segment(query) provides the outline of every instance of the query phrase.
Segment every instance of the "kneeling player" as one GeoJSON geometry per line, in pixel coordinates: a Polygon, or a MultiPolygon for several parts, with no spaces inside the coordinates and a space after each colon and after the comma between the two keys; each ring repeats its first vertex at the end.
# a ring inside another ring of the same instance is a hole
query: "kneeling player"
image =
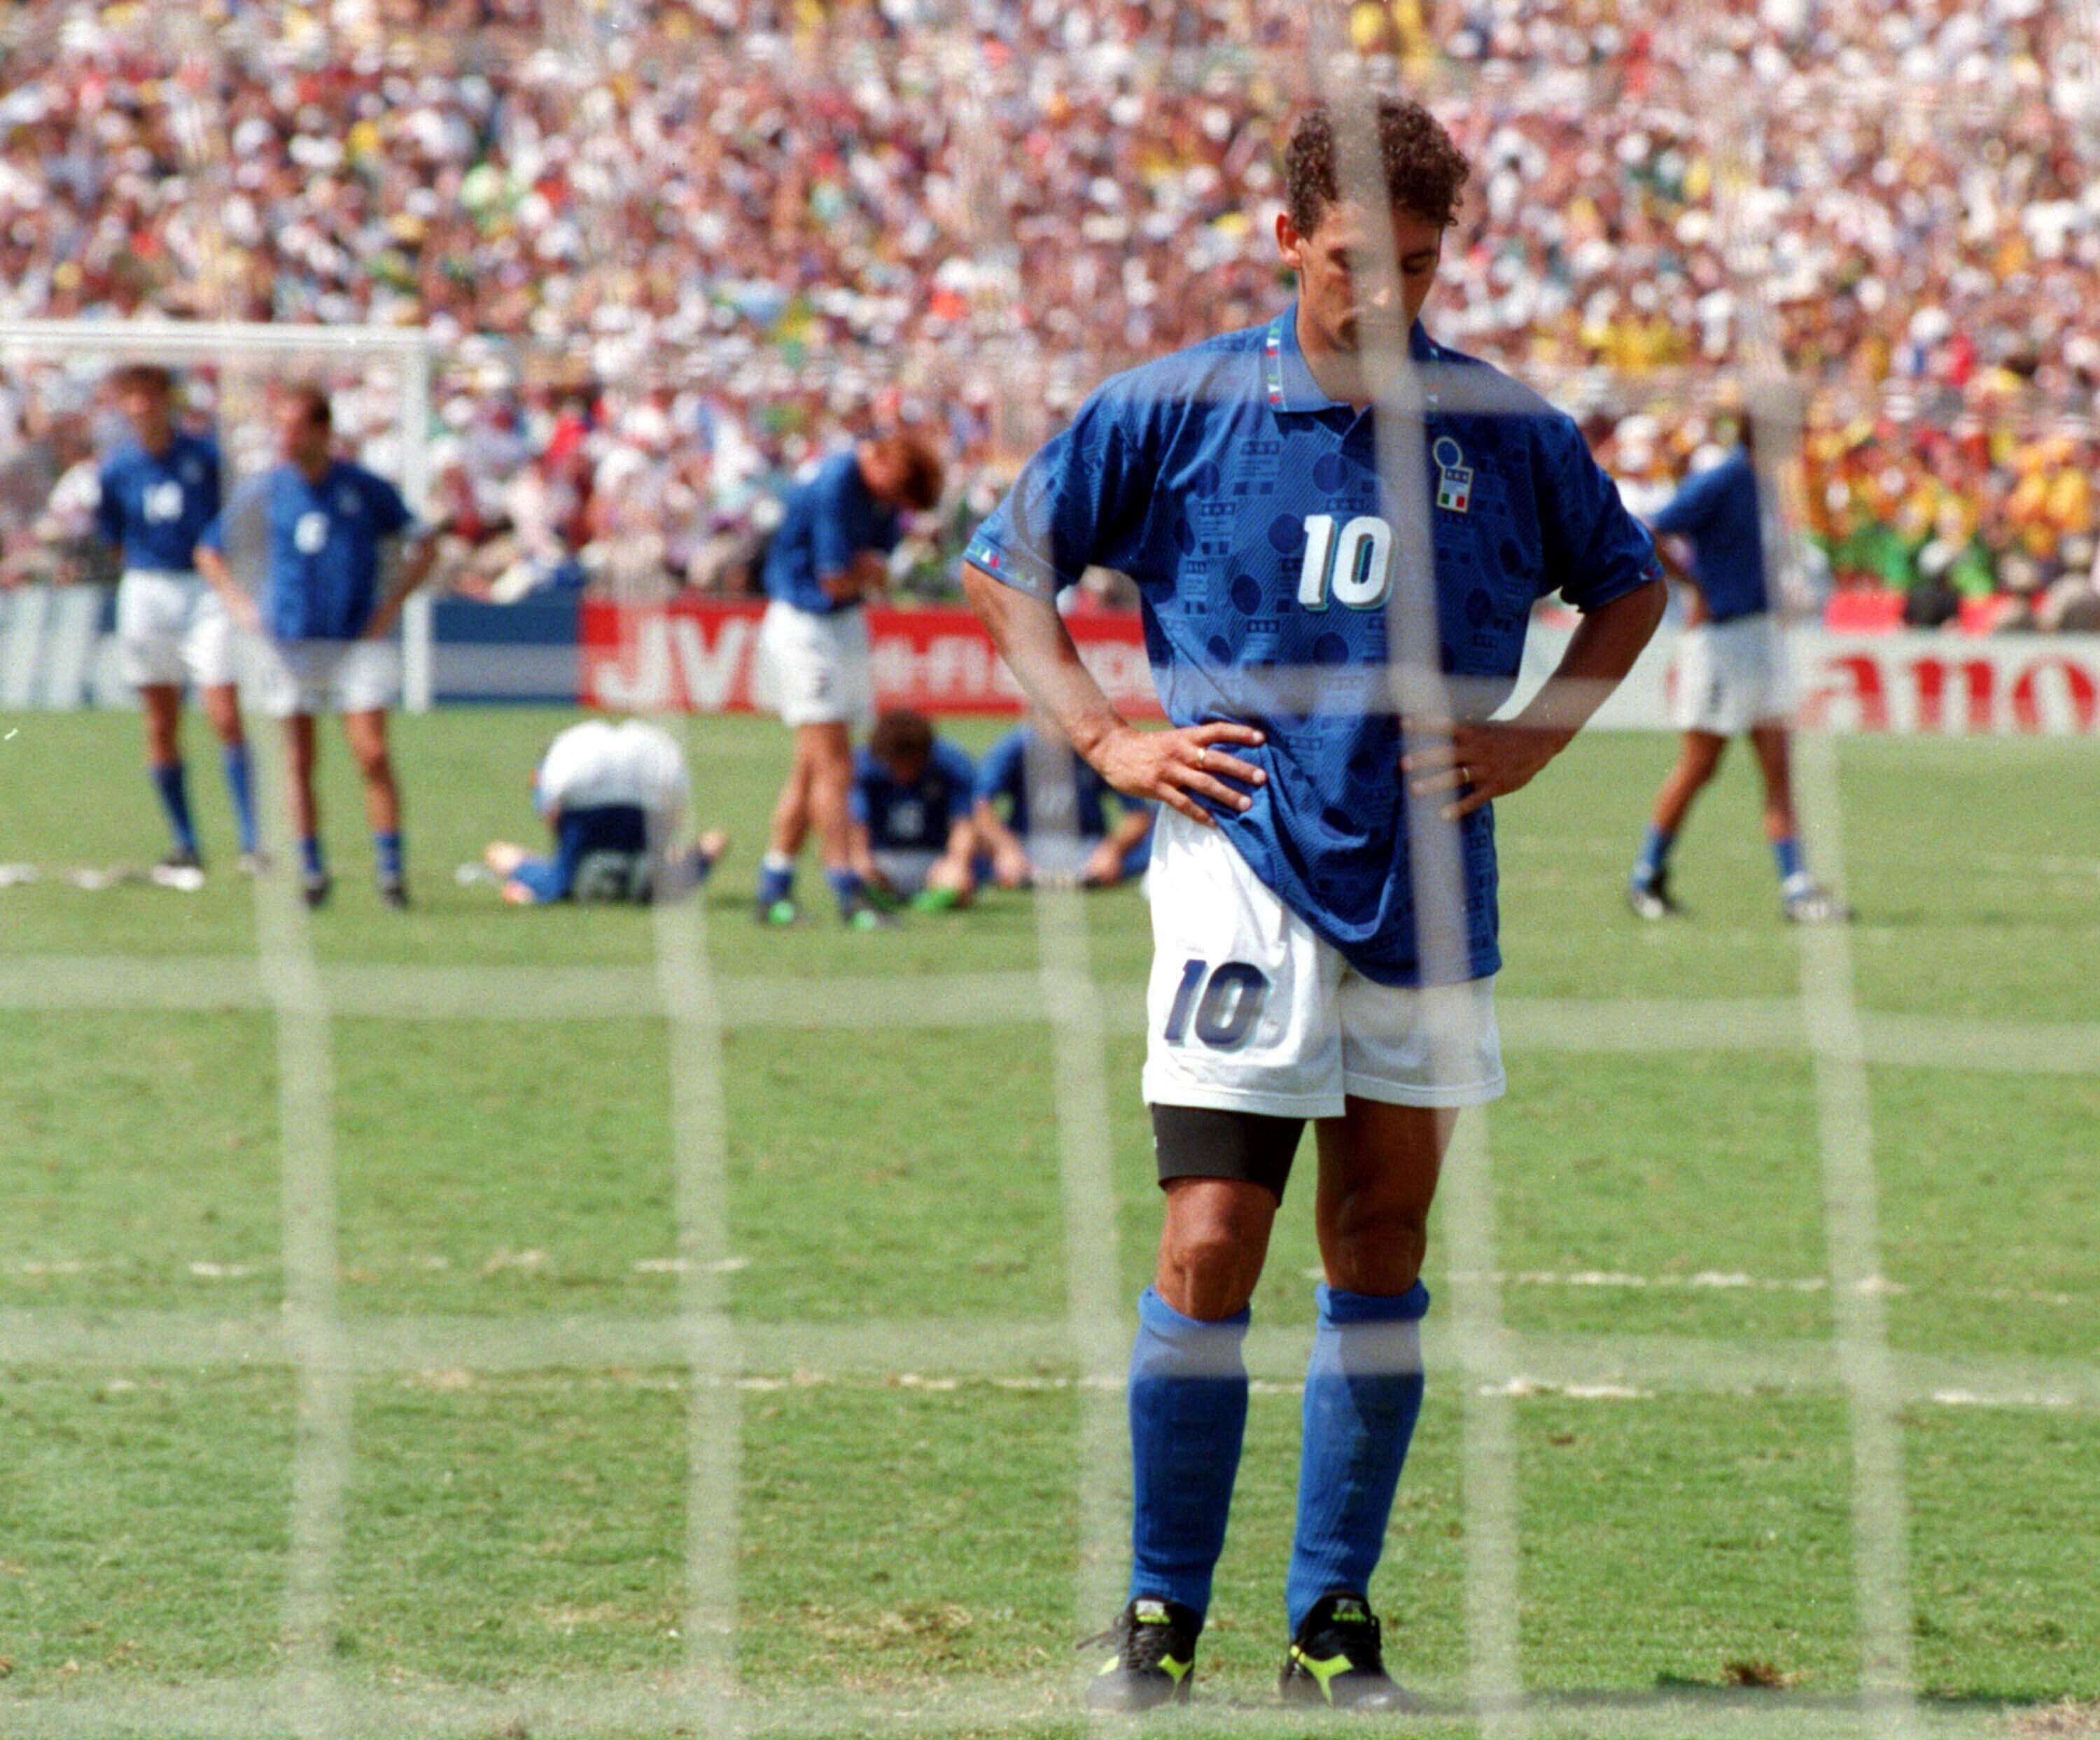
{"type": "Polygon", "coordinates": [[[856,753],[849,800],[854,868],[873,895],[935,912],[967,905],[975,893],[974,854],[977,834],[970,817],[975,772],[967,754],[937,738],[930,721],[916,711],[899,708],[879,717],[867,746],[856,753]]]}
{"type": "Polygon", "coordinates": [[[684,892],[704,881],[729,844],[721,830],[709,830],[692,848],[677,847],[685,813],[688,775],[677,742],[660,728],[633,720],[618,725],[593,719],[569,728],[554,739],[534,777],[534,800],[553,837],[553,855],[536,857],[520,845],[498,840],[487,847],[483,861],[503,883],[503,897],[514,904],[643,902],[684,892]]]}
{"type": "Polygon", "coordinates": [[[988,855],[993,879],[1004,889],[1041,885],[1110,888],[1144,874],[1151,859],[1155,812],[1151,805],[1118,793],[1071,746],[1052,720],[1040,715],[1005,734],[987,751],[978,767],[974,817],[981,849],[988,855]],[[1112,829],[1104,800],[1114,796],[1122,811],[1112,829]]]}
{"type": "Polygon", "coordinates": [[[313,777],[316,751],[315,714],[332,706],[338,713],[363,779],[379,892],[386,905],[406,907],[399,796],[386,742],[386,710],[399,699],[401,662],[390,634],[403,602],[430,571],[435,543],[414,533],[413,517],[393,484],[333,453],[331,403],[319,387],[302,386],[288,394],[279,414],[281,463],[254,481],[202,535],[197,563],[245,631],[263,637],[265,707],[285,722],[293,817],[299,841],[304,897],[310,908],[322,905],[332,888],[323,853],[313,777]],[[259,602],[236,584],[226,552],[252,537],[261,544],[263,579],[259,602]],[[395,586],[382,596],[382,563],[392,544],[413,537],[395,586]]]}

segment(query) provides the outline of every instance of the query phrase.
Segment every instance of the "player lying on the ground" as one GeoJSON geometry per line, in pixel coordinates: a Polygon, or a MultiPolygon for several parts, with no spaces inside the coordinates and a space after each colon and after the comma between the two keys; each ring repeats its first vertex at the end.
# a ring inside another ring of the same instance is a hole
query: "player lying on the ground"
{"type": "Polygon", "coordinates": [[[374,844],[376,879],[382,901],[395,909],[407,906],[399,795],[386,742],[386,711],[399,697],[399,654],[390,637],[403,603],[427,575],[435,552],[392,483],[333,453],[331,403],[319,386],[301,385],[288,392],[278,409],[281,462],[245,487],[200,540],[198,564],[245,631],[261,637],[265,708],[285,722],[293,821],[298,838],[304,896],[310,908],[322,905],[332,888],[323,850],[313,775],[316,750],[314,714],[333,705],[359,765],[374,844]],[[259,597],[253,597],[236,580],[235,563],[245,569],[253,556],[262,567],[259,597]],[[402,544],[397,579],[382,592],[382,562],[402,544]]]}
{"type": "Polygon", "coordinates": [[[116,607],[121,672],[140,694],[148,771],[165,813],[174,841],[161,870],[196,870],[202,866],[179,746],[180,712],[184,683],[193,685],[222,746],[223,768],[234,809],[242,870],[251,874],[259,868],[250,762],[239,707],[232,621],[222,599],[196,570],[197,539],[221,509],[221,468],[216,443],[176,425],[174,379],[165,368],[138,363],[118,370],[112,383],[133,438],[109,455],[100,469],[95,527],[101,539],[120,548],[123,567],[116,607]]]}
{"type": "Polygon", "coordinates": [[[866,900],[852,861],[849,792],[852,780],[851,731],[872,714],[873,694],[863,605],[886,581],[885,557],[901,541],[904,511],[929,509],[938,501],[944,474],[940,456],[923,436],[905,433],[863,441],[830,457],[787,498],[784,519],[768,546],[763,581],[769,600],[759,641],[763,688],[771,704],[794,733],[793,760],[774,811],[757,879],[757,913],[761,923],[792,924],[800,915],[792,892],[796,860],[812,829],[844,923],[865,928],[891,922],[866,900]]]}
{"type": "Polygon", "coordinates": [[[995,742],[978,765],[974,815],[979,845],[998,886],[1009,890],[1035,886],[1114,887],[1144,874],[1150,861],[1155,812],[1153,806],[1116,792],[1090,763],[1075,751],[1052,716],[1039,711],[995,742]],[[1111,827],[1105,800],[1114,798],[1121,812],[1111,827]]]}
{"type": "Polygon", "coordinates": [[[680,894],[703,883],[730,843],[722,830],[708,830],[691,846],[681,846],[689,786],[685,758],[676,741],[660,728],[642,722],[590,720],[566,729],[551,743],[534,777],[534,802],[553,839],[551,856],[535,856],[521,844],[492,841],[484,852],[486,866],[502,882],[503,897],[514,904],[644,902],[680,894]]]}
{"type": "Polygon", "coordinates": [[[977,833],[970,817],[975,773],[967,754],[938,737],[927,717],[907,708],[887,711],[878,719],[867,745],[855,754],[849,804],[853,867],[874,896],[933,912],[968,905],[976,891],[977,833]]]}
{"type": "Polygon", "coordinates": [[[1285,1698],[1360,1709],[1402,1708],[1368,1596],[1423,1388],[1418,1340],[1427,1214],[1455,1108],[1494,1099],[1504,1087],[1492,993],[1499,961],[1492,801],[1521,790],[1553,760],[1630,667],[1661,615],[1665,590],[1651,544],[1567,418],[1488,368],[1444,350],[1418,325],[1468,170],[1450,137],[1421,105],[1387,98],[1374,106],[1383,212],[1342,195],[1336,122],[1315,112],[1291,135],[1277,238],[1299,296],[1265,326],[1229,334],[1110,380],[1032,460],[968,552],[967,592],[1021,683],[1111,788],[1162,804],[1149,880],[1154,950],[1144,1078],[1166,1209],[1154,1284],[1140,1297],[1128,1394],[1135,1495],[1132,1583],[1092,1702],[1125,1711],[1187,1697],[1246,1425],[1247,1311],[1305,1121],[1315,1120],[1319,1171],[1314,1210],[1325,1273],[1306,1386],[1296,1531],[1286,1586],[1285,1698]],[[1091,677],[1052,601],[1096,563],[1135,580],[1167,730],[1133,729],[1091,677]],[[1515,681],[1534,601],[1558,590],[1583,617],[1554,676],[1517,718],[1489,717],[1515,681]],[[1404,730],[1392,711],[1388,637],[1438,649],[1462,716],[1404,730]],[[1373,408],[1410,352],[1435,394],[1503,401],[1502,411],[1429,407],[1419,434],[1373,408]],[[1395,524],[1433,547],[1432,621],[1398,615],[1395,524]],[[1379,445],[1415,438],[1427,472],[1419,500],[1388,500],[1379,445]],[[1454,873],[1417,896],[1412,859],[1421,838],[1454,873]]]}
{"type": "Polygon", "coordinates": [[[1669,888],[1669,856],[1694,800],[1717,772],[1729,738],[1748,734],[1763,783],[1762,826],[1778,869],[1784,917],[1798,923],[1843,921],[1850,910],[1815,883],[1806,867],[1791,796],[1789,722],[1795,703],[1794,686],[1783,628],[1769,590],[1754,421],[1745,415],[1740,446],[1720,463],[1689,478],[1649,523],[1662,540],[1658,553],[1688,596],[1687,627],[1679,646],[1674,709],[1682,738],[1679,760],[1659,792],[1627,888],[1628,905],[1643,919],[1661,920],[1681,910],[1669,888]],[[1688,566],[1670,550],[1672,538],[1689,545],[1688,566]]]}

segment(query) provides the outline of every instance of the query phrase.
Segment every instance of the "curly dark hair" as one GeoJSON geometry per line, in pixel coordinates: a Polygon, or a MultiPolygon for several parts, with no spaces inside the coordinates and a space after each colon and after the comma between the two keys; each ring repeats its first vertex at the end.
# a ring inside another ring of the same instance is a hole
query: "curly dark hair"
{"type": "MultiPolygon", "coordinates": [[[[1388,96],[1379,99],[1375,111],[1381,166],[1386,190],[1393,205],[1445,226],[1454,222],[1471,169],[1448,132],[1423,104],[1410,98],[1388,96]]],[[[1337,130],[1346,121],[1323,105],[1304,114],[1293,130],[1285,156],[1286,197],[1291,222],[1301,235],[1312,235],[1330,205],[1342,200],[1337,130]]]]}

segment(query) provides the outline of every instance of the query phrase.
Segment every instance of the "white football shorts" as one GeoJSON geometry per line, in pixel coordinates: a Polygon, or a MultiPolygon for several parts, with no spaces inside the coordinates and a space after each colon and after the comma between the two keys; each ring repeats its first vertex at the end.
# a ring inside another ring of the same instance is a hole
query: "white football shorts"
{"type": "Polygon", "coordinates": [[[1418,1107],[1461,1107],[1495,1099],[1506,1087],[1490,978],[1421,989],[1383,985],[1363,976],[1258,878],[1224,835],[1163,807],[1157,826],[1149,888],[1155,949],[1148,995],[1148,1043],[1142,1088],[1147,1103],[1313,1118],[1340,1116],[1346,1096],[1418,1107]]]}
{"type": "Polygon", "coordinates": [[[117,594],[117,629],[121,675],[131,686],[193,685],[212,688],[234,683],[237,672],[232,621],[222,597],[202,577],[195,573],[130,569],[121,577],[117,594]]]}
{"type": "Polygon", "coordinates": [[[864,610],[854,609],[827,615],[806,611],[777,600],[770,604],[761,623],[757,698],[789,725],[837,723],[864,725],[874,713],[869,635],[864,610]]]}
{"type": "Polygon", "coordinates": [[[933,869],[942,855],[932,848],[875,848],[870,852],[875,866],[892,892],[907,899],[923,891],[933,869]]]}
{"type": "Polygon", "coordinates": [[[264,711],[278,718],[331,711],[344,714],[383,711],[398,704],[402,684],[399,647],[390,640],[342,641],[320,641],[259,643],[258,685],[264,711]]]}
{"type": "Polygon", "coordinates": [[[1783,628],[1771,615],[1760,614],[1718,623],[1705,623],[1687,630],[1679,641],[1672,718],[1678,729],[1735,737],[1761,724],[1790,721],[1796,706],[1795,683],[1783,628]]]}

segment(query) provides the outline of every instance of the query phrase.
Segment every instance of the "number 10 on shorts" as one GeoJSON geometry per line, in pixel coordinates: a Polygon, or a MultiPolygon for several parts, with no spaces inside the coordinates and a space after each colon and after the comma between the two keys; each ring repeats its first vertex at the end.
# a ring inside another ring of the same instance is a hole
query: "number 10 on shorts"
{"type": "Polygon", "coordinates": [[[1235,1050],[1247,1041],[1271,990],[1269,980],[1256,967],[1244,962],[1227,962],[1212,970],[1208,962],[1193,958],[1185,963],[1162,1036],[1168,1045],[1185,1043],[1193,1013],[1193,1037],[1211,1049],[1235,1050]]]}

